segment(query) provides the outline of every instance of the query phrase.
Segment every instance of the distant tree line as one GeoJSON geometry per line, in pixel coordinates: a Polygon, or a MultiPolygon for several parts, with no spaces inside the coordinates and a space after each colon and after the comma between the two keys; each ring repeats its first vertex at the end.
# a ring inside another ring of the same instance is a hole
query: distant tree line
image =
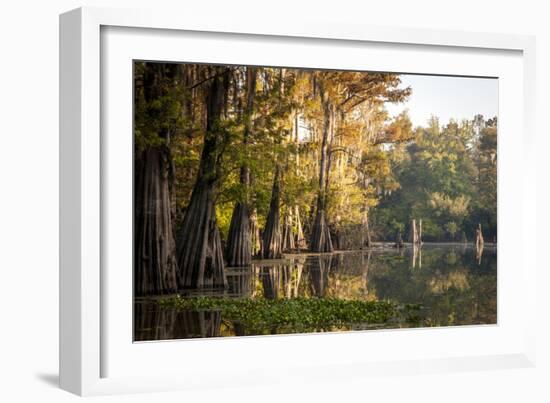
{"type": "Polygon", "coordinates": [[[400,231],[407,235],[411,230],[410,226],[413,218],[421,218],[423,222],[423,241],[436,241],[473,242],[477,229],[480,223],[485,241],[492,242],[496,240],[497,232],[497,117],[487,120],[478,114],[473,120],[458,122],[452,120],[443,126],[436,117],[431,118],[427,126],[416,128],[413,141],[394,148],[392,155],[392,171],[399,185],[397,190],[385,193],[373,215],[372,227],[377,238],[385,239],[400,231]]]}

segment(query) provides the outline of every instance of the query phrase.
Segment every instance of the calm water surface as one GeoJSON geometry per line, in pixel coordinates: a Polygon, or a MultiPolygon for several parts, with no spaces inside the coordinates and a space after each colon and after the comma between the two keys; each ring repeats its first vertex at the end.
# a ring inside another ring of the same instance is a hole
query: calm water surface
{"type": "MultiPolygon", "coordinates": [[[[485,247],[481,256],[469,245],[425,245],[421,248],[407,248],[401,251],[390,249],[367,251],[346,251],[329,254],[316,254],[286,255],[285,259],[256,261],[249,268],[227,268],[229,288],[222,292],[213,290],[189,293],[189,296],[206,295],[223,295],[235,298],[266,298],[270,299],[304,297],[334,298],[364,300],[389,300],[401,303],[421,304],[420,319],[414,323],[384,324],[354,324],[334,330],[362,330],[374,328],[387,328],[421,326],[446,326],[497,323],[497,253],[495,247],[485,247]]],[[[226,319],[219,311],[179,311],[169,308],[161,308],[154,301],[135,300],[135,341],[251,335],[255,334],[239,324],[226,319]]],[[[270,328],[268,332],[274,334],[293,333],[293,329],[270,328]]]]}

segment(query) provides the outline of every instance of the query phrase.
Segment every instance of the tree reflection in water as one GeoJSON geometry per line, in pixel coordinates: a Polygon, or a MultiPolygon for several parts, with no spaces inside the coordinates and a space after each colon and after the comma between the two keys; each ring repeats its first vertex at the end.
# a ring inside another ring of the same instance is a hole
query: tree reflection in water
{"type": "Polygon", "coordinates": [[[135,341],[160,340],[191,338],[219,337],[221,324],[221,312],[217,311],[179,311],[168,309],[159,309],[157,303],[135,303],[135,309],[136,325],[135,341]]]}
{"type": "Polygon", "coordinates": [[[328,281],[329,272],[331,269],[331,265],[333,258],[333,254],[323,254],[311,256],[307,260],[311,294],[316,297],[322,297],[325,295],[325,291],[328,281]]]}
{"type": "MultiPolygon", "coordinates": [[[[422,304],[421,321],[404,326],[440,326],[496,323],[496,247],[486,246],[483,251],[483,259],[474,247],[463,245],[443,246],[425,245],[421,247],[399,250],[377,250],[308,255],[288,255],[284,260],[256,261],[249,267],[227,269],[228,290],[204,290],[187,293],[191,296],[223,296],[233,298],[259,298],[274,299],[303,297],[308,298],[332,298],[356,300],[389,300],[401,303],[422,304]]],[[[223,318],[220,311],[178,311],[167,308],[160,308],[157,303],[138,300],[135,305],[135,340],[160,340],[186,338],[217,337],[254,334],[240,324],[223,318]]],[[[266,325],[266,329],[261,333],[292,333],[293,329],[277,329],[266,325]]],[[[349,329],[365,329],[364,324],[350,324],[349,329]]]]}

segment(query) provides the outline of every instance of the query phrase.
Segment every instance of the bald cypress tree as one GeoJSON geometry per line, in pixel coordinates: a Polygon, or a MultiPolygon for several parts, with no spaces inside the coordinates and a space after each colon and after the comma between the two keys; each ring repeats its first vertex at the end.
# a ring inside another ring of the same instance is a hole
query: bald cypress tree
{"type": "Polygon", "coordinates": [[[323,116],[322,136],[320,153],[319,176],[319,186],[317,198],[317,203],[315,216],[311,233],[310,244],[311,250],[315,252],[333,252],[333,247],[331,237],[326,215],[326,202],[328,186],[329,182],[328,175],[330,171],[329,162],[329,145],[334,134],[334,115],[333,111],[334,107],[329,98],[329,94],[321,84],[320,89],[320,93],[323,116]]]}
{"type": "Polygon", "coordinates": [[[197,178],[191,196],[177,239],[178,277],[178,288],[214,288],[227,286],[220,233],[216,219],[215,200],[221,174],[221,163],[220,158],[228,137],[223,125],[227,99],[231,69],[223,66],[208,67],[208,77],[205,81],[206,127],[197,178]]]}
{"type": "Polygon", "coordinates": [[[170,190],[173,178],[173,167],[170,149],[171,137],[175,130],[173,116],[168,112],[174,101],[172,90],[176,72],[175,66],[157,63],[141,63],[136,65],[135,84],[135,128],[136,132],[134,206],[135,241],[134,245],[135,285],[135,294],[140,296],[172,293],[176,291],[176,262],[170,190]]]}
{"type": "MultiPolygon", "coordinates": [[[[242,166],[240,171],[240,182],[244,189],[244,200],[240,200],[236,202],[233,212],[228,235],[226,254],[226,258],[229,266],[246,266],[250,264],[252,256],[252,242],[251,238],[252,234],[250,222],[250,170],[246,162],[242,166]]],[[[254,103],[256,88],[256,67],[247,67],[246,72],[246,106],[244,114],[243,147],[246,153],[253,121],[254,103]]]]}

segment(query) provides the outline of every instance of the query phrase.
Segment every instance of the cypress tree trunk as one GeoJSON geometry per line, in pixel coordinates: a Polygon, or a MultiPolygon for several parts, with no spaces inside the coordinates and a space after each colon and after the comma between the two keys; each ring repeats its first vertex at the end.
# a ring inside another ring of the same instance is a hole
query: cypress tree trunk
{"type": "Polygon", "coordinates": [[[135,218],[136,243],[134,252],[135,276],[135,293],[139,296],[164,294],[176,292],[176,272],[175,243],[173,235],[169,181],[171,167],[169,152],[166,146],[145,149],[136,163],[135,218]]]}
{"type": "Polygon", "coordinates": [[[226,253],[227,262],[229,267],[246,266],[250,265],[252,254],[249,212],[247,205],[242,202],[238,202],[235,207],[233,213],[229,229],[226,253]]]}
{"type": "Polygon", "coordinates": [[[261,249],[261,242],[260,229],[257,220],[257,214],[256,209],[253,209],[250,218],[250,228],[251,250],[252,256],[259,256],[261,249]]]}
{"type": "Polygon", "coordinates": [[[410,236],[410,240],[413,245],[419,244],[418,243],[418,235],[417,231],[416,220],[414,219],[412,219],[411,225],[410,236]]]}
{"type": "MultiPolygon", "coordinates": [[[[227,241],[226,258],[229,266],[249,266],[252,258],[252,253],[249,204],[248,189],[250,185],[250,174],[248,166],[244,164],[241,169],[240,183],[245,187],[246,196],[244,201],[236,203],[232,217],[227,241]]],[[[247,67],[247,100],[244,121],[243,148],[247,146],[252,125],[252,118],[256,85],[256,68],[247,67]]]]}
{"type": "Polygon", "coordinates": [[[281,241],[280,218],[280,185],[279,181],[280,173],[280,169],[277,164],[275,171],[270,207],[266,222],[266,225],[264,229],[262,241],[262,257],[265,259],[277,259],[281,257],[281,252],[282,248],[281,241]]]}
{"type": "Polygon", "coordinates": [[[394,246],[397,248],[403,248],[404,244],[402,237],[401,232],[398,232],[396,238],[396,242],[394,246]]]}
{"type": "Polygon", "coordinates": [[[364,244],[367,248],[369,248],[373,245],[372,244],[369,221],[368,212],[366,212],[365,215],[365,220],[364,224],[365,224],[364,230],[366,237],[364,244]]]}
{"type": "Polygon", "coordinates": [[[483,237],[481,224],[478,224],[478,227],[476,231],[476,248],[482,248],[484,244],[484,239],[483,237]]]}
{"type": "Polygon", "coordinates": [[[307,244],[303,230],[302,223],[301,223],[299,206],[297,204],[295,207],[295,214],[294,214],[296,229],[296,240],[295,245],[298,250],[299,251],[303,249],[307,249],[307,244]]]}
{"type": "Polygon", "coordinates": [[[209,82],[206,94],[206,130],[198,175],[186,213],[179,233],[177,245],[178,259],[178,288],[227,287],[223,258],[221,240],[216,220],[214,200],[220,168],[219,154],[226,139],[226,135],[220,125],[224,110],[229,79],[229,69],[225,67],[217,67],[212,69],[214,74],[209,82]]]}
{"type": "Polygon", "coordinates": [[[310,246],[311,251],[316,252],[324,252],[328,253],[333,251],[333,247],[330,232],[325,215],[324,208],[320,208],[318,207],[315,219],[313,225],[311,237],[310,246]]]}
{"type": "MultiPolygon", "coordinates": [[[[298,203],[294,207],[293,218],[294,216],[294,227],[295,231],[294,246],[299,252],[303,249],[307,249],[307,245],[300,216],[300,209],[298,203]]],[[[299,113],[296,111],[294,111],[293,129],[294,135],[294,141],[296,148],[295,155],[295,173],[298,178],[300,175],[300,160],[299,145],[300,141],[299,136],[299,113]]]]}
{"type": "Polygon", "coordinates": [[[333,113],[332,107],[328,99],[328,94],[321,89],[321,94],[324,114],[323,135],[321,149],[321,154],[319,172],[319,190],[317,202],[317,209],[311,233],[310,246],[311,251],[316,252],[333,252],[333,247],[325,211],[326,193],[328,182],[325,177],[328,175],[328,162],[329,164],[328,147],[329,137],[332,133],[333,113]]]}
{"type": "Polygon", "coordinates": [[[284,220],[282,242],[282,251],[291,251],[296,249],[294,238],[292,218],[292,211],[288,208],[284,216],[284,220]]]}
{"type": "Polygon", "coordinates": [[[179,268],[178,285],[179,289],[190,288],[214,288],[223,287],[227,285],[224,267],[221,240],[215,214],[214,197],[214,189],[207,184],[201,184],[196,186],[191,197],[191,201],[186,211],[183,223],[179,233],[178,244],[178,264],[179,268]]]}
{"type": "MultiPolygon", "coordinates": [[[[173,222],[170,190],[173,178],[173,169],[169,146],[170,142],[170,130],[166,128],[157,133],[158,138],[163,141],[154,143],[147,140],[142,143],[140,150],[136,145],[135,172],[134,215],[135,231],[134,260],[135,270],[134,285],[135,294],[140,296],[172,293],[176,291],[176,275],[177,267],[175,253],[175,243],[173,233],[173,222]]],[[[171,82],[174,78],[176,71],[158,64],[147,64],[141,77],[135,82],[136,94],[141,94],[146,106],[164,96],[163,89],[163,84],[171,82]]]]}

